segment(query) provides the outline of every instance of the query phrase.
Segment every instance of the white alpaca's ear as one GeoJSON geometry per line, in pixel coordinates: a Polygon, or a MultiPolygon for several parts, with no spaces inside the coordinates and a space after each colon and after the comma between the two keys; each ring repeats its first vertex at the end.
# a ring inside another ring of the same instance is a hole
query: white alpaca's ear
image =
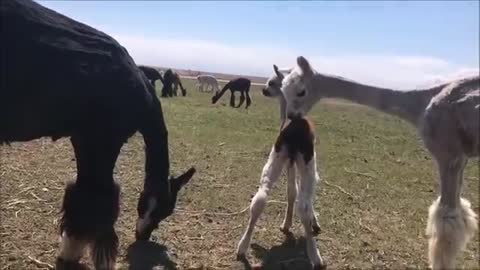
{"type": "Polygon", "coordinates": [[[313,71],[309,63],[306,58],[302,57],[304,56],[300,56],[298,57],[297,58],[297,63],[301,70],[303,75],[305,76],[309,76],[313,75],[313,71]]]}

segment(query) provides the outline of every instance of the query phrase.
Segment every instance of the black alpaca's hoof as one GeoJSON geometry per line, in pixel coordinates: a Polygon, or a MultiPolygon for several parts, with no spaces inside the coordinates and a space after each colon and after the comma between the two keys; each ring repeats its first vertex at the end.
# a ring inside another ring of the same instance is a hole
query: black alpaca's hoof
{"type": "Polygon", "coordinates": [[[88,270],[88,268],[77,261],[68,261],[62,258],[58,257],[56,260],[55,267],[56,270],[88,270]]]}
{"type": "Polygon", "coordinates": [[[312,226],[312,231],[315,236],[319,235],[321,231],[321,228],[319,226],[315,225],[312,226]]]}
{"type": "Polygon", "coordinates": [[[135,237],[137,241],[148,241],[150,238],[150,233],[145,232],[143,233],[139,233],[137,230],[135,233],[135,237]]]}
{"type": "Polygon", "coordinates": [[[279,229],[283,234],[287,236],[291,236],[293,235],[291,231],[289,229],[282,227],[279,228],[279,229]]]}
{"type": "Polygon", "coordinates": [[[243,261],[247,260],[246,254],[242,253],[244,254],[241,254],[237,253],[236,256],[236,260],[239,261],[243,261]]]}
{"type": "Polygon", "coordinates": [[[315,265],[313,266],[313,270],[325,270],[327,269],[327,265],[325,264],[321,264],[319,265],[315,265]]]}

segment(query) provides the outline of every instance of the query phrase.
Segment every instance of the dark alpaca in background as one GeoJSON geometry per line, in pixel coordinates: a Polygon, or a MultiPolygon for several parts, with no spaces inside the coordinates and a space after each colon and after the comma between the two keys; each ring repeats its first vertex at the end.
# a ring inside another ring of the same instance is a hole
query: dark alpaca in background
{"type": "Polygon", "coordinates": [[[1,49],[2,53],[0,100],[0,144],[17,141],[27,141],[43,137],[50,137],[54,140],[69,136],[74,149],[77,166],[77,180],[67,185],[64,195],[60,228],[62,236],[61,250],[57,262],[57,268],[71,268],[82,257],[84,248],[90,245],[92,249],[91,255],[96,269],[114,269],[118,246],[118,238],[114,228],[119,212],[119,186],[113,178],[113,171],[121,146],[138,130],[142,134],[146,145],[145,184],[138,203],[139,220],[137,224],[136,235],[138,239],[147,239],[154,228],[174,211],[178,190],[195,174],[193,168],[178,178],[170,178],[168,136],[160,103],[151,85],[124,48],[108,35],[55,12],[29,0],[8,0],[0,2],[0,12],[3,23],[1,49]]]}
{"type": "Polygon", "coordinates": [[[187,92],[185,88],[183,86],[181,82],[180,77],[177,72],[176,72],[171,69],[167,69],[169,70],[166,70],[163,76],[164,80],[164,84],[162,90],[162,97],[168,97],[177,96],[177,92],[179,85],[182,92],[182,96],[186,96],[187,92]]]}
{"type": "Polygon", "coordinates": [[[164,82],[164,81],[160,73],[154,68],[146,66],[140,65],[138,67],[145,75],[155,88],[155,82],[156,80],[160,80],[162,83],[163,86],[164,82]]]}
{"type": "Polygon", "coordinates": [[[246,97],[246,105],[245,109],[249,107],[251,103],[251,99],[249,93],[251,82],[249,79],[243,78],[238,78],[230,81],[224,86],[220,92],[216,92],[212,98],[212,104],[215,104],[223,95],[227,90],[231,90],[230,106],[235,107],[235,97],[234,92],[241,92],[240,101],[238,105],[237,108],[241,106],[244,103],[245,99],[245,95],[246,97]]]}

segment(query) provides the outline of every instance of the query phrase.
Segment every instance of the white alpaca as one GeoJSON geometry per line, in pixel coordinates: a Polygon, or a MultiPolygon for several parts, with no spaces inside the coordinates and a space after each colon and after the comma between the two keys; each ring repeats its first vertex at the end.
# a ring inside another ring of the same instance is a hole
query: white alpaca
{"type": "Polygon", "coordinates": [[[196,88],[200,91],[204,92],[208,91],[212,92],[213,91],[219,91],[219,85],[217,80],[214,76],[210,75],[198,75],[197,78],[196,88]],[[210,86],[210,90],[209,88],[210,86]]]}
{"type": "MultiPolygon", "coordinates": [[[[317,172],[316,163],[316,156],[314,147],[315,141],[313,124],[304,118],[296,118],[286,124],[280,133],[275,144],[272,148],[268,160],[263,169],[260,181],[260,186],[250,205],[250,217],[248,226],[237,247],[237,257],[240,258],[244,257],[250,243],[255,225],[267,203],[267,196],[280,176],[282,169],[286,162],[296,165],[299,170],[300,174],[297,209],[305,232],[307,255],[315,270],[323,268],[323,261],[317,248],[314,236],[313,226],[316,222],[313,210],[313,203],[315,195],[315,188],[316,182],[320,179],[317,172]]],[[[289,185],[293,183],[293,187],[288,190],[295,190],[295,182],[289,181],[289,185]]],[[[289,224],[284,224],[283,226],[291,226],[291,219],[289,224]]],[[[291,194],[288,195],[290,200],[291,194]]],[[[293,197],[297,192],[293,193],[293,197]]]]}
{"type": "Polygon", "coordinates": [[[329,76],[315,72],[305,58],[298,56],[297,61],[298,66],[282,80],[282,91],[286,100],[287,118],[294,118],[304,115],[323,97],[342,98],[377,109],[384,112],[398,116],[416,126],[420,133],[426,147],[434,158],[438,167],[440,190],[440,196],[430,207],[426,232],[429,238],[429,250],[428,254],[430,267],[434,269],[454,269],[456,257],[477,230],[477,216],[471,208],[469,202],[460,196],[463,179],[463,172],[469,157],[478,157],[480,152],[480,81],[479,76],[471,77],[423,90],[401,91],[364,85],[338,77],[329,76]]]}

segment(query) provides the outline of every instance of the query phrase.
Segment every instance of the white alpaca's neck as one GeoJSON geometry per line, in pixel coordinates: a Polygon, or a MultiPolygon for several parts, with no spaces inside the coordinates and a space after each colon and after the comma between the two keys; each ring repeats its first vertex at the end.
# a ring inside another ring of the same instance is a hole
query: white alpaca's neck
{"type": "Polygon", "coordinates": [[[365,85],[351,81],[338,77],[327,76],[322,74],[315,74],[313,80],[313,89],[322,89],[314,92],[318,93],[317,99],[324,97],[345,99],[355,103],[364,105],[392,115],[395,115],[417,126],[419,119],[433,96],[439,93],[443,86],[438,86],[434,88],[421,90],[412,90],[404,91],[365,85]]]}

